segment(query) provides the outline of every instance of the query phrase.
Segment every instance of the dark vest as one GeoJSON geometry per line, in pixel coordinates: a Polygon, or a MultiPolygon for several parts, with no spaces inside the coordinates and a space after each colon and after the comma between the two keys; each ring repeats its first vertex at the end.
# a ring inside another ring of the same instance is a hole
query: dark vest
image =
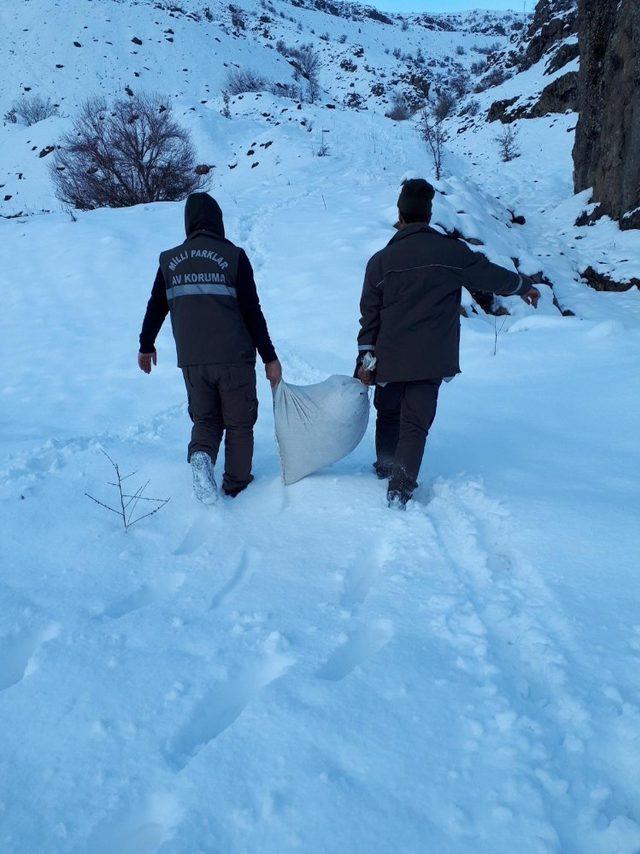
{"type": "Polygon", "coordinates": [[[193,365],[250,363],[255,362],[255,349],[239,308],[236,287],[240,249],[228,241],[208,232],[196,232],[181,245],[160,254],[160,264],[166,287],[173,331],[177,349],[178,365],[182,367],[193,365]]]}

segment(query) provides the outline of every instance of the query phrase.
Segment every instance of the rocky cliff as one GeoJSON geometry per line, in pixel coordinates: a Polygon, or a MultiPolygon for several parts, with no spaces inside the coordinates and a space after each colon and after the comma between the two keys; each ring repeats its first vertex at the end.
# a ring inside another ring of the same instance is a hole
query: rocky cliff
{"type": "Polygon", "coordinates": [[[580,54],[581,60],[579,83],[579,120],[574,151],[574,179],[576,192],[593,187],[593,200],[600,203],[604,212],[619,220],[623,227],[640,227],[640,5],[637,0],[579,0],[578,6],[580,54]]]}
{"type": "MultiPolygon", "coordinates": [[[[562,45],[563,41],[576,33],[576,0],[539,0],[536,7],[526,34],[528,43],[521,61],[521,67],[524,71],[536,63],[558,45],[562,45]]],[[[555,66],[554,70],[565,64],[578,55],[577,47],[573,45],[564,47],[560,53],[561,62],[555,66]]]]}

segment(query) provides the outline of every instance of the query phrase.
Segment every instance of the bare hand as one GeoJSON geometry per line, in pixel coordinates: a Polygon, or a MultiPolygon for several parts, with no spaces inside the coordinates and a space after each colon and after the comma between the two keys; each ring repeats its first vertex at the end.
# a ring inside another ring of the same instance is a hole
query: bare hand
{"type": "Polygon", "coordinates": [[[272,389],[275,389],[282,379],[282,366],[278,359],[270,362],[265,365],[265,370],[266,376],[270,383],[272,389]]]}
{"type": "Polygon", "coordinates": [[[535,308],[537,308],[539,300],[541,296],[540,292],[537,288],[532,286],[526,293],[521,296],[521,297],[527,304],[531,305],[535,308]]]}
{"type": "Polygon", "coordinates": [[[155,351],[151,353],[138,353],[138,366],[145,374],[150,374],[152,369],[152,365],[157,365],[157,354],[155,351]]]}
{"type": "Polygon", "coordinates": [[[375,372],[365,370],[364,367],[360,366],[357,373],[357,377],[363,384],[367,386],[371,386],[375,384],[375,372]]]}

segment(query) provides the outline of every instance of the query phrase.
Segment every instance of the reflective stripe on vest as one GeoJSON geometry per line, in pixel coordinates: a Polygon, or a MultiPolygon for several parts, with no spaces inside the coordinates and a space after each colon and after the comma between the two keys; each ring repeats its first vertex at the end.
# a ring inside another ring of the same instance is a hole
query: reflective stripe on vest
{"type": "Polygon", "coordinates": [[[221,284],[187,284],[183,285],[177,285],[167,289],[167,299],[170,300],[178,297],[196,295],[202,295],[223,296],[233,298],[237,298],[236,288],[230,286],[221,284]]]}

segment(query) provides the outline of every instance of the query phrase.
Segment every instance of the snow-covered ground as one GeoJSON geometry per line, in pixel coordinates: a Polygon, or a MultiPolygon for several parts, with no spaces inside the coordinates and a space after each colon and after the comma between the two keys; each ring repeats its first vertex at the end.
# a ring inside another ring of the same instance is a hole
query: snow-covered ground
{"type": "MultiPolygon", "coordinates": [[[[638,577],[640,299],[638,292],[598,294],[580,283],[577,271],[603,257],[624,279],[640,267],[640,240],[605,221],[590,229],[571,226],[588,199],[572,197],[570,152],[575,115],[519,122],[522,156],[509,165],[496,161],[495,124],[452,136],[433,220],[480,240],[494,259],[548,275],[560,304],[576,315],[562,318],[547,287],[537,312],[511,299],[507,321],[479,314],[463,320],[462,375],[444,388],[415,501],[404,515],[387,511],[383,486],[371,475],[372,430],[350,458],[289,488],[281,484],[268,385],[261,376],[254,484],[240,497],[204,511],[192,501],[185,448],[190,426],[169,327],[159,336],[159,366],[149,378],[136,369],[137,336],[160,250],[181,238],[180,203],[80,214],[75,222],[64,212],[1,221],[0,414],[0,850],[12,854],[281,852],[587,852],[631,854],[640,850],[640,584],[638,577]],[[109,498],[111,473],[102,449],[171,503],[127,533],[84,494],[109,498]],[[508,208],[526,216],[526,226],[511,225],[508,208]]],[[[305,106],[273,118],[288,103],[265,94],[235,102],[231,121],[206,107],[190,120],[202,160],[217,164],[212,189],[225,211],[228,233],[253,259],[264,309],[288,380],[304,384],[353,369],[359,293],[366,259],[389,238],[399,182],[404,173],[431,175],[431,165],[411,123],[392,123],[379,113],[305,106]],[[328,130],[329,157],[316,157],[320,129],[328,130]]],[[[43,169],[30,189],[34,207],[52,206],[43,169]]]]}

